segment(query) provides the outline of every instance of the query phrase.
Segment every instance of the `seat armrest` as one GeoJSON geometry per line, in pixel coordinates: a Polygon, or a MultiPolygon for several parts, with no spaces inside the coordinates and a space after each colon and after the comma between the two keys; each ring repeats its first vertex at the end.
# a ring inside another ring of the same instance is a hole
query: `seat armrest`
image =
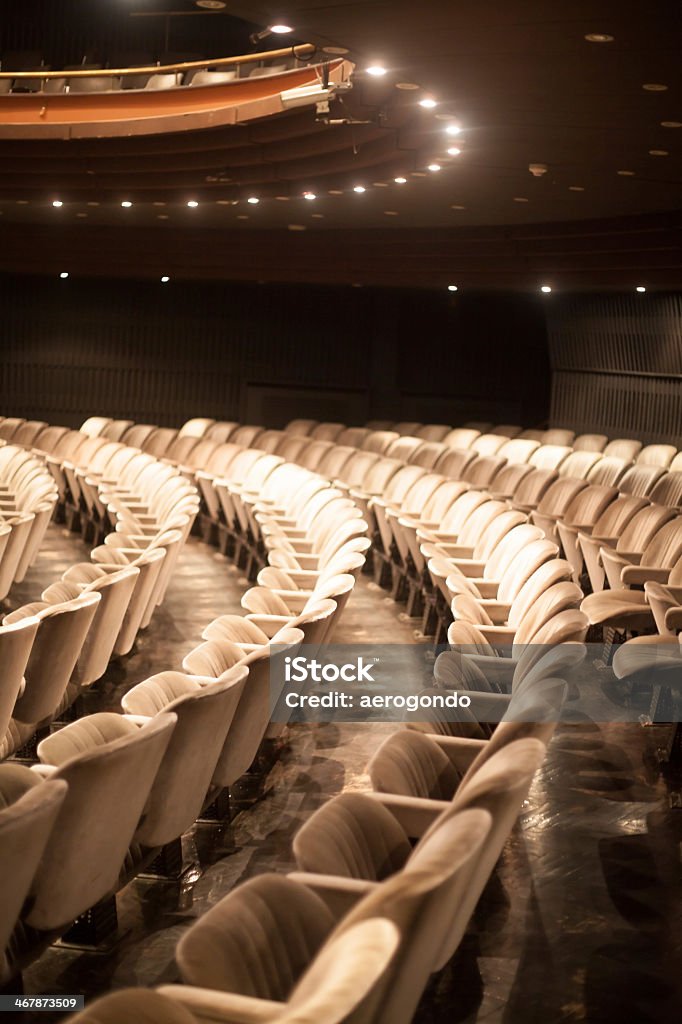
{"type": "Polygon", "coordinates": [[[271,615],[253,613],[244,617],[252,622],[262,630],[270,639],[295,616],[271,615]]]}
{"type": "Polygon", "coordinates": [[[502,603],[494,599],[483,598],[479,602],[495,625],[502,626],[507,620],[511,608],[511,604],[502,603]]]}
{"type": "Polygon", "coordinates": [[[509,645],[514,643],[516,632],[516,628],[511,626],[494,624],[490,626],[485,624],[476,626],[491,645],[509,645]]]}
{"type": "Polygon", "coordinates": [[[647,582],[667,583],[671,570],[667,568],[663,568],[652,566],[638,565],[640,566],[627,566],[623,568],[621,575],[621,579],[623,583],[629,586],[638,585],[643,585],[647,582]]]}
{"type": "Polygon", "coordinates": [[[491,599],[494,600],[497,594],[499,587],[499,581],[486,580],[485,578],[472,577],[471,581],[476,587],[481,595],[482,598],[487,600],[491,599]]]}
{"type": "Polygon", "coordinates": [[[367,794],[380,803],[390,811],[410,838],[417,838],[423,835],[440,814],[449,806],[449,802],[431,799],[376,792],[367,794]]]}
{"type": "Polygon", "coordinates": [[[278,1019],[286,1010],[286,1004],[242,994],[182,985],[164,985],[156,989],[159,993],[186,1007],[199,1022],[223,1022],[223,1024],[267,1024],[278,1019]]]}
{"type": "Polygon", "coordinates": [[[374,881],[300,871],[287,873],[287,877],[305,885],[317,894],[326,904],[335,918],[339,920],[351,910],[357,902],[377,888],[379,883],[374,881]]]}
{"type": "Polygon", "coordinates": [[[433,734],[429,736],[443,751],[447,755],[453,766],[461,775],[465,774],[471,764],[477,756],[486,746],[487,740],[474,739],[433,734]]]}

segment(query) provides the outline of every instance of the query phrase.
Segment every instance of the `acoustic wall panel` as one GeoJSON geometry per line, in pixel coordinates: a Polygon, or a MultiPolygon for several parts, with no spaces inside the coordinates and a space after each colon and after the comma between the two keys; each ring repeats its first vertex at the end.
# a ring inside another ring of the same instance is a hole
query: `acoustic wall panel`
{"type": "Polygon", "coordinates": [[[548,334],[552,379],[551,422],[580,432],[603,431],[610,436],[638,437],[645,441],[665,441],[682,446],[682,295],[634,293],[630,295],[553,297],[548,306],[548,334]]]}

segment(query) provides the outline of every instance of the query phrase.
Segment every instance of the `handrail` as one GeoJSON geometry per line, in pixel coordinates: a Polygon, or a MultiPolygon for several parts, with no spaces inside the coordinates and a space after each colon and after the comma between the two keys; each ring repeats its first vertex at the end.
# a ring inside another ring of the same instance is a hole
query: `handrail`
{"type": "Polygon", "coordinates": [[[309,42],[279,49],[237,56],[163,65],[156,65],[117,69],[82,69],[69,71],[63,70],[56,71],[37,69],[30,71],[0,71],[0,79],[37,79],[92,77],[106,77],[132,75],[157,74],[161,73],[194,70],[210,67],[221,67],[239,64],[257,63],[278,58],[310,56],[316,52],[317,47],[309,42]]]}

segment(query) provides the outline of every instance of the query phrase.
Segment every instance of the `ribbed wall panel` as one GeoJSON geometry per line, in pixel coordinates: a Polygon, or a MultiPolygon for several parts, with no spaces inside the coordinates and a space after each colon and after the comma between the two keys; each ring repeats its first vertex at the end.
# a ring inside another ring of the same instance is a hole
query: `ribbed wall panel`
{"type": "Polygon", "coordinates": [[[552,379],[551,420],[553,424],[572,427],[578,431],[600,431],[612,436],[638,437],[645,441],[666,441],[682,446],[682,296],[678,294],[632,294],[628,295],[558,297],[548,305],[548,332],[552,379]]]}

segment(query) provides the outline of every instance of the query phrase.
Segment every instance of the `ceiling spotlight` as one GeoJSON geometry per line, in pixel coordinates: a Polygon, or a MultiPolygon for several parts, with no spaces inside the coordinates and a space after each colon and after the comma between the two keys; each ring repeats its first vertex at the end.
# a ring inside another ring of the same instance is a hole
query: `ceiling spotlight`
{"type": "Polygon", "coordinates": [[[169,276],[165,275],[161,277],[161,283],[168,283],[170,279],[169,276]]]}
{"type": "Polygon", "coordinates": [[[461,154],[461,149],[457,147],[452,147],[448,148],[447,152],[449,156],[457,156],[461,154]]]}
{"type": "Polygon", "coordinates": [[[617,173],[620,176],[625,176],[629,177],[631,176],[635,176],[635,172],[631,170],[618,170],[617,173]]]}
{"type": "Polygon", "coordinates": [[[645,293],[646,291],[646,287],[644,286],[637,286],[636,288],[636,292],[641,293],[645,293]]]}
{"type": "Polygon", "coordinates": [[[226,6],[225,0],[195,0],[195,5],[203,9],[215,11],[224,9],[226,6]]]}
{"type": "Polygon", "coordinates": [[[288,34],[293,32],[293,28],[286,24],[282,23],[279,23],[269,26],[269,32],[279,35],[288,34]]]}
{"type": "Polygon", "coordinates": [[[187,203],[187,207],[192,209],[197,208],[199,204],[198,201],[194,200],[189,200],[187,203]]]}
{"type": "Polygon", "coordinates": [[[540,291],[545,294],[548,294],[552,292],[552,287],[548,285],[544,285],[540,287],[540,291]]]}
{"type": "Polygon", "coordinates": [[[659,83],[645,83],[642,87],[644,91],[656,92],[660,92],[667,91],[669,87],[665,84],[659,83]]]}
{"type": "Polygon", "coordinates": [[[60,200],[54,200],[51,205],[55,208],[60,208],[63,206],[63,202],[60,200]]]}
{"type": "Polygon", "coordinates": [[[662,121],[660,123],[662,127],[669,128],[682,128],[682,122],[678,121],[662,121]]]}
{"type": "Polygon", "coordinates": [[[584,36],[585,40],[588,41],[598,43],[606,43],[614,41],[614,36],[609,34],[601,33],[589,33],[584,36]]]}
{"type": "Polygon", "coordinates": [[[287,34],[292,32],[293,28],[283,23],[278,23],[262,29],[262,30],[252,33],[249,37],[251,44],[255,46],[272,34],[281,35],[287,34]]]}
{"type": "Polygon", "coordinates": [[[667,150],[659,149],[650,149],[648,155],[661,157],[668,156],[669,152],[667,150]]]}
{"type": "Polygon", "coordinates": [[[461,130],[460,126],[456,124],[449,124],[445,129],[446,134],[453,136],[460,134],[461,130]]]}
{"type": "Polygon", "coordinates": [[[383,66],[379,65],[370,65],[366,70],[367,74],[373,77],[383,77],[387,72],[383,66]]]}
{"type": "Polygon", "coordinates": [[[394,179],[395,183],[402,185],[403,184],[407,183],[407,178],[406,178],[402,176],[399,176],[394,179]]]}
{"type": "Polygon", "coordinates": [[[260,201],[258,197],[252,196],[247,199],[248,203],[252,205],[257,205],[260,201]]]}
{"type": "Polygon", "coordinates": [[[430,97],[425,97],[418,102],[420,106],[425,109],[434,109],[437,105],[437,101],[430,97]]]}
{"type": "Polygon", "coordinates": [[[449,284],[451,285],[448,285],[448,291],[451,292],[457,292],[458,290],[458,286],[453,284],[449,284]]]}
{"type": "Polygon", "coordinates": [[[68,279],[69,275],[69,273],[67,272],[61,272],[60,275],[59,275],[62,280],[68,279]]]}
{"type": "Polygon", "coordinates": [[[432,163],[428,165],[428,170],[432,172],[437,172],[441,170],[441,165],[437,163],[432,163]]]}
{"type": "Polygon", "coordinates": [[[354,186],[353,192],[360,194],[365,193],[366,189],[365,187],[361,185],[356,185],[358,186],[354,186]]]}
{"type": "Polygon", "coordinates": [[[304,200],[312,201],[316,199],[316,194],[311,191],[306,191],[303,195],[304,200]]]}
{"type": "Polygon", "coordinates": [[[133,205],[131,201],[126,200],[121,202],[121,207],[126,208],[131,208],[132,206],[133,205]]]}

